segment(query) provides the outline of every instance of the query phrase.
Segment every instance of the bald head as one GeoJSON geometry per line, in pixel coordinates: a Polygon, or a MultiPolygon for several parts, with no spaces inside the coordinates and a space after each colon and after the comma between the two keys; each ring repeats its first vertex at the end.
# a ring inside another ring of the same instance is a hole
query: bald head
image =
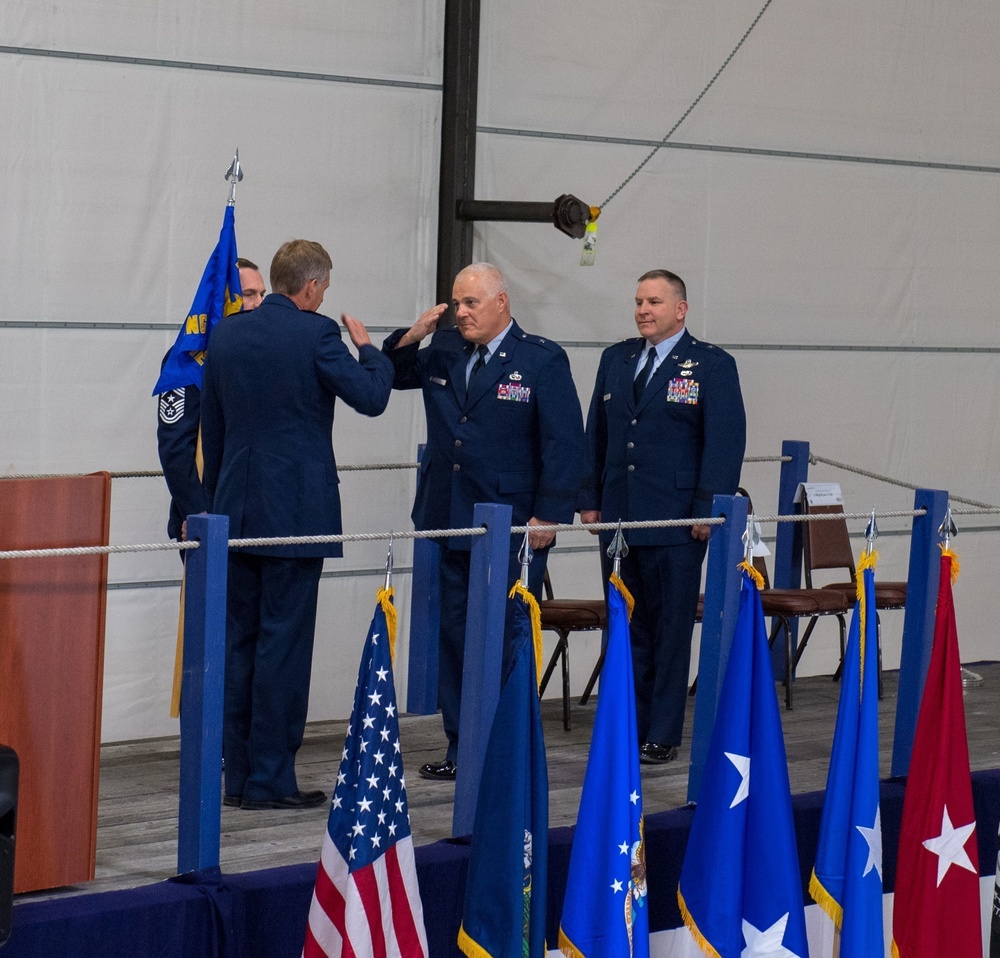
{"type": "Polygon", "coordinates": [[[466,267],[457,275],[453,288],[453,303],[456,325],[464,339],[478,345],[488,344],[507,327],[510,321],[509,299],[503,274],[498,268],[488,263],[477,263],[466,267]]]}

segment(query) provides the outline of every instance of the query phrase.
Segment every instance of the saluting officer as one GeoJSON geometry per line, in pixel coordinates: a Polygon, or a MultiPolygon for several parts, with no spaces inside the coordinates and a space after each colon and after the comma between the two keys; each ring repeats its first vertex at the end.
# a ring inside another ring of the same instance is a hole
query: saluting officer
{"type": "MultiPolygon", "coordinates": [[[[582,412],[566,354],[555,342],[525,332],[511,317],[508,293],[502,272],[490,263],[478,263],[461,270],[452,287],[456,326],[437,330],[438,320],[447,307],[444,303],[427,311],[409,330],[396,330],[382,346],[395,366],[394,389],[422,388],[427,422],[427,443],[420,470],[412,517],[417,530],[471,527],[476,502],[510,504],[514,526],[572,522],[583,468],[583,433],[582,412]],[[433,332],[430,344],[421,350],[417,345],[433,332]]],[[[455,779],[471,545],[469,536],[441,540],[440,587],[439,699],[448,746],[444,760],[420,767],[422,777],[443,780],[455,779]]],[[[532,532],[528,538],[535,553],[530,568],[529,589],[538,596],[553,532],[532,532]]],[[[511,541],[508,587],[520,574],[517,552],[521,542],[511,541]]]]}
{"type": "MultiPolygon", "coordinates": [[[[684,281],[672,272],[658,268],[639,277],[634,314],[640,337],[611,346],[602,354],[587,423],[587,469],[581,501],[581,518],[585,523],[710,517],[714,495],[736,493],[745,446],[746,420],[735,360],[719,347],[695,339],[683,327],[688,308],[684,281]]],[[[682,733],[692,637],[703,561],[711,526],[629,530],[626,536],[630,552],[621,562],[621,577],[636,600],[631,630],[640,761],[658,764],[675,760],[682,733]]],[[[605,547],[611,534],[601,534],[605,547]]]]}

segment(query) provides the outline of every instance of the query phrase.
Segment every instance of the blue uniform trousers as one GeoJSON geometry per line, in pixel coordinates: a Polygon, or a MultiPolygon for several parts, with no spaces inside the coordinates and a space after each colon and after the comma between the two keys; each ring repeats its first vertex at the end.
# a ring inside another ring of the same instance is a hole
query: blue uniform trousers
{"type": "Polygon", "coordinates": [[[286,558],[232,552],[229,556],[224,714],[225,793],[255,802],[286,797],[298,791],[294,758],[302,742],[306,720],[319,581],[323,565],[322,557],[286,558]]]}
{"type": "MultiPolygon", "coordinates": [[[[700,587],[702,565],[708,543],[693,539],[677,545],[632,546],[621,562],[621,578],[635,599],[635,607],[630,625],[635,691],[637,731],[640,743],[648,742],[668,746],[680,746],[686,704],[692,636],[700,587]]],[[[606,581],[610,571],[610,561],[601,549],[606,581]]]]}
{"type": "MultiPolygon", "coordinates": [[[[442,545],[440,567],[440,612],[438,702],[448,743],[446,760],[457,761],[462,684],[467,618],[467,609],[471,553],[467,550],[455,550],[442,545]]],[[[535,550],[529,569],[529,590],[539,600],[549,549],[535,550]]],[[[516,549],[510,552],[507,581],[507,592],[521,576],[521,568],[516,549]]],[[[505,626],[502,676],[506,675],[512,638],[505,626]]]]}

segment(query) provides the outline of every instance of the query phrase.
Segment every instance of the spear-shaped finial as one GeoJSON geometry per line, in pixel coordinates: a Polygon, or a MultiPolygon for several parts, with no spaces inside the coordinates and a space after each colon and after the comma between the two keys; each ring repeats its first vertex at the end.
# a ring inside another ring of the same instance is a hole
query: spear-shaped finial
{"type": "Polygon", "coordinates": [[[871,555],[874,551],[874,543],[879,535],[876,518],[876,513],[875,506],[873,505],[866,530],[865,534],[866,542],[866,554],[871,555]]]}
{"type": "Polygon", "coordinates": [[[628,555],[629,550],[623,534],[621,520],[619,520],[618,527],[612,540],[607,550],[607,556],[613,560],[613,567],[612,574],[620,577],[620,567],[621,559],[628,555]]]}
{"type": "Polygon", "coordinates": [[[958,532],[953,520],[950,504],[947,509],[942,523],[937,530],[939,537],[943,539],[945,549],[949,549],[951,538],[957,536],[958,532]]]}
{"type": "Polygon", "coordinates": [[[394,555],[393,552],[393,541],[394,533],[390,529],[385,566],[384,590],[389,591],[392,587],[392,579],[394,555]]]}
{"type": "Polygon", "coordinates": [[[742,541],[744,546],[744,558],[748,567],[752,567],[753,563],[753,558],[759,545],[761,540],[759,528],[754,514],[752,512],[747,515],[747,522],[745,531],[742,537],[742,541]]]}
{"type": "Polygon", "coordinates": [[[239,152],[237,147],[232,163],[226,173],[225,178],[230,184],[230,194],[228,202],[229,207],[235,205],[236,186],[243,178],[243,173],[239,158],[239,152]]]}
{"type": "Polygon", "coordinates": [[[521,565],[521,576],[520,580],[521,584],[525,589],[529,589],[529,566],[533,559],[533,551],[530,544],[528,531],[524,535],[523,541],[518,553],[518,558],[521,565]]]}

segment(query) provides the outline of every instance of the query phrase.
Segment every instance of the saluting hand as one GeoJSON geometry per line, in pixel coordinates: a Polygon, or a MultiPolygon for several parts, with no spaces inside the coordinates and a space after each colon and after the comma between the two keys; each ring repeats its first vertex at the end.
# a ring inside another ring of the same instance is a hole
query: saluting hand
{"type": "Polygon", "coordinates": [[[396,344],[396,349],[405,346],[421,341],[436,330],[440,318],[448,308],[448,303],[441,303],[425,311],[396,344]]]}
{"type": "Polygon", "coordinates": [[[363,345],[373,345],[366,328],[362,322],[346,314],[342,314],[341,319],[347,329],[352,342],[356,348],[360,349],[363,345]]]}

